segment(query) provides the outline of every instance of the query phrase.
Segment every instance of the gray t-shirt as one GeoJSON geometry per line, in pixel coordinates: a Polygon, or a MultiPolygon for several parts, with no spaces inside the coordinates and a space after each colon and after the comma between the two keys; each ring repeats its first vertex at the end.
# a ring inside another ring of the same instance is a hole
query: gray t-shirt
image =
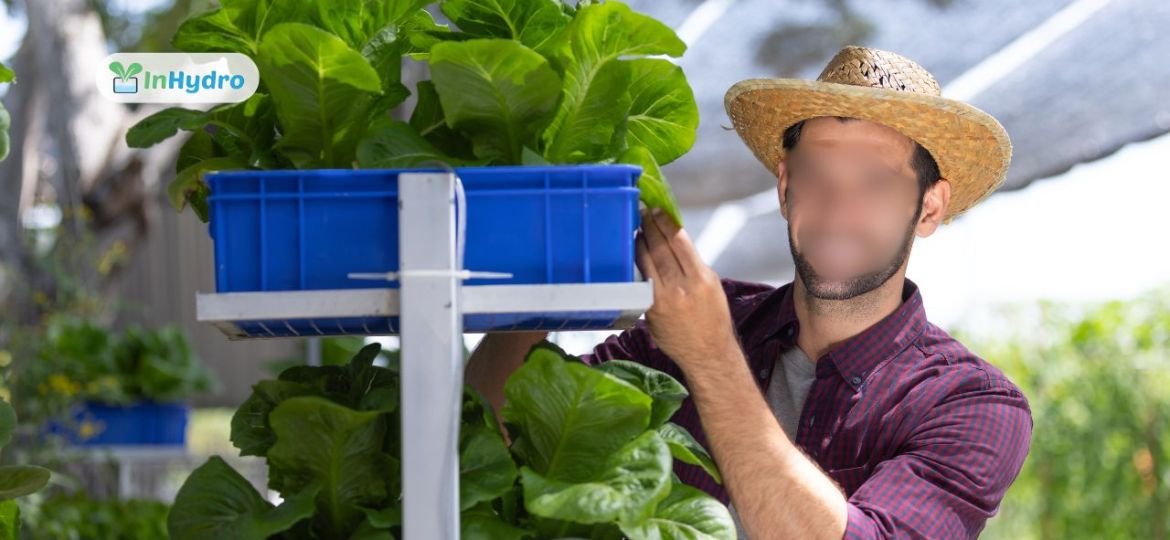
{"type": "MultiPolygon", "coordinates": [[[[815,379],[815,365],[799,347],[794,346],[782,352],[772,373],[772,377],[765,398],[783,430],[791,441],[795,441],[797,429],[805,400],[812,383],[815,379]]],[[[738,531],[738,539],[748,540],[733,506],[729,507],[738,531]]]]}

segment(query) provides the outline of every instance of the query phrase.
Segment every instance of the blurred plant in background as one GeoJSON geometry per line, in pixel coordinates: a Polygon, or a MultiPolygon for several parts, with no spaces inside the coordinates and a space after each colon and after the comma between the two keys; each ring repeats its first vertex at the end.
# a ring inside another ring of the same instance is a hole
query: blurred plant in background
{"type": "MultiPolygon", "coordinates": [[[[0,539],[8,540],[16,538],[19,531],[22,505],[18,505],[15,499],[30,495],[40,490],[49,482],[51,474],[47,469],[34,465],[21,464],[0,466],[0,539]]],[[[17,417],[12,407],[5,400],[0,400],[0,448],[7,446],[13,437],[17,421],[17,417]]]]}
{"type": "Polygon", "coordinates": [[[48,323],[43,342],[29,362],[8,377],[14,398],[29,419],[50,419],[64,414],[70,406],[82,402],[93,402],[111,405],[128,405],[139,402],[178,402],[212,389],[216,382],[194,354],[183,331],[173,326],[150,330],[132,326],[120,334],[113,334],[92,322],[72,317],[59,317],[48,323]]]}
{"type": "MultiPolygon", "coordinates": [[[[1,103],[0,106],[0,160],[6,158],[9,151],[9,140],[8,129],[10,121],[10,115],[1,103]]],[[[0,83],[10,83],[14,81],[15,77],[14,73],[2,63],[0,63],[0,83]]]]}
{"type": "Polygon", "coordinates": [[[1038,321],[1018,314],[1007,318],[1016,321],[1017,334],[995,339],[963,338],[973,350],[1002,368],[1024,390],[1031,403],[1035,425],[1031,452],[1020,476],[1003,501],[1000,515],[989,522],[986,538],[1035,539],[1113,538],[1167,540],[1170,529],[1170,289],[1129,301],[1115,301],[1086,308],[1045,303],[1039,306],[1038,321]]]}
{"type": "Polygon", "coordinates": [[[159,501],[135,499],[117,500],[94,499],[81,492],[67,495],[55,495],[44,499],[35,505],[30,505],[23,518],[22,538],[42,540],[163,540],[167,538],[166,523],[169,506],[159,501]]]}

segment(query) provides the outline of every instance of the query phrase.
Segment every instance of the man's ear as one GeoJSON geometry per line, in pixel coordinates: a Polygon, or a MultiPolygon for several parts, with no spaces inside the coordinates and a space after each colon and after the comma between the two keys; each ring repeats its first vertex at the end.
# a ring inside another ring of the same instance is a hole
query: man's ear
{"type": "Polygon", "coordinates": [[[944,178],[940,178],[935,184],[928,189],[923,199],[923,208],[918,222],[915,229],[916,234],[920,237],[927,237],[933,234],[944,218],[950,203],[951,191],[951,184],[944,178]]]}
{"type": "Polygon", "coordinates": [[[780,209],[781,213],[785,220],[788,220],[787,196],[788,178],[786,165],[786,161],[782,159],[777,166],[777,177],[778,181],[777,185],[780,209]]]}

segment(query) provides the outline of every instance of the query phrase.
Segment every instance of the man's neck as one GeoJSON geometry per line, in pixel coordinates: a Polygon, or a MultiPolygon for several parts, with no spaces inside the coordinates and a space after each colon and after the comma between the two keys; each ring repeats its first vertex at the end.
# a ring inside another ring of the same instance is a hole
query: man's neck
{"type": "Polygon", "coordinates": [[[839,344],[859,334],[894,312],[903,303],[904,268],[875,290],[847,300],[827,300],[813,297],[808,292],[799,276],[793,280],[795,311],[801,327],[796,343],[814,363],[823,355],[839,344]]]}

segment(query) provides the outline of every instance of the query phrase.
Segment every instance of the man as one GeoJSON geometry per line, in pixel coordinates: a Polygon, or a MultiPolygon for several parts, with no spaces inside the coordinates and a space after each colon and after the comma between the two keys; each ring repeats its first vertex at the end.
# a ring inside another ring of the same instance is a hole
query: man
{"type": "MultiPolygon", "coordinates": [[[[679,477],[731,504],[742,534],[752,538],[975,538],[994,514],[1027,455],[1033,421],[1024,395],[1004,374],[927,321],[918,287],[904,277],[915,235],[925,237],[990,194],[1002,182],[1010,159],[1010,142],[998,122],[972,106],[942,98],[934,78],[914,62],[885,51],[848,46],[835,57],[817,80],[755,79],[735,84],[724,101],[737,133],[777,178],[780,207],[786,222],[797,278],[780,289],[720,279],[701,260],[688,236],[662,214],[645,215],[635,254],[642,273],[654,282],[654,301],[643,322],[597,346],[584,360],[593,363],[618,358],[634,360],[668,372],[684,381],[692,395],[672,420],[688,427],[715,457],[725,484],[716,486],[695,467],[679,464],[679,477]]],[[[500,406],[503,381],[542,334],[490,335],[477,350],[467,371],[468,381],[500,406]]]]}

